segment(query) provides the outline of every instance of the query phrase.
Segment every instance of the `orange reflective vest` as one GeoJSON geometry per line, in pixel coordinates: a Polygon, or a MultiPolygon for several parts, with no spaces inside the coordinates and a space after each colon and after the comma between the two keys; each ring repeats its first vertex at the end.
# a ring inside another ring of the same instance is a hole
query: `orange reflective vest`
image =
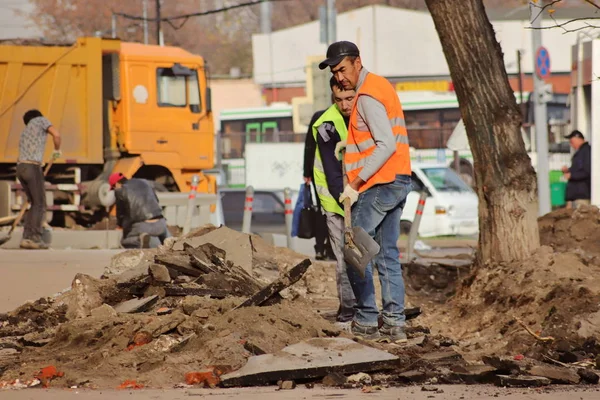
{"type": "Polygon", "coordinates": [[[358,99],[363,95],[367,95],[381,102],[385,107],[396,141],[396,151],[376,173],[360,188],[358,192],[362,192],[378,184],[390,183],[395,180],[396,175],[411,175],[410,153],[407,132],[402,107],[396,91],[389,81],[383,77],[374,74],[368,73],[357,94],[350,118],[345,156],[344,160],[349,181],[350,183],[357,177],[364,166],[368,157],[372,154],[376,146],[372,135],[368,127],[359,116],[357,105],[358,99]]]}

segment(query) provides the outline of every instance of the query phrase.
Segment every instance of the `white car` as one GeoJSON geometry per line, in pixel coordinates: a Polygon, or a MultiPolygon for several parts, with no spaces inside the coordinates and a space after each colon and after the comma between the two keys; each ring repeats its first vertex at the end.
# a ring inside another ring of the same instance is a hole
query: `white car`
{"type": "Polygon", "coordinates": [[[428,193],[418,231],[419,236],[424,237],[455,235],[476,235],[478,231],[478,197],[471,187],[466,184],[451,168],[443,164],[412,164],[413,191],[408,195],[401,219],[401,232],[407,235],[414,220],[421,190],[428,193]]]}

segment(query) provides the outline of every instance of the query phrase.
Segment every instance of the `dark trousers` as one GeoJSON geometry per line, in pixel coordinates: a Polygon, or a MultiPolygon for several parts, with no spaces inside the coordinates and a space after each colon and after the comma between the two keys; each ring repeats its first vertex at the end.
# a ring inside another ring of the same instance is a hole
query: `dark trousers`
{"type": "Polygon", "coordinates": [[[24,190],[31,205],[25,216],[23,239],[28,239],[37,242],[42,242],[43,222],[46,210],[46,205],[44,181],[44,177],[41,165],[22,163],[17,165],[16,174],[24,190]]]}
{"type": "MultiPolygon", "coordinates": [[[[327,252],[332,254],[331,245],[329,242],[329,237],[327,225],[327,220],[326,216],[324,212],[321,208],[320,201],[318,196],[316,196],[316,201],[319,212],[317,214],[315,224],[315,252],[319,254],[323,254],[327,252]]],[[[314,188],[316,194],[316,186],[313,179],[312,184],[314,188]]]]}
{"type": "Polygon", "coordinates": [[[153,222],[139,222],[132,225],[131,229],[126,232],[123,232],[124,236],[121,241],[121,245],[125,248],[141,248],[140,237],[141,233],[146,233],[151,236],[150,243],[150,248],[155,248],[164,243],[165,239],[170,236],[167,226],[166,219],[161,218],[157,221],[153,222]]]}

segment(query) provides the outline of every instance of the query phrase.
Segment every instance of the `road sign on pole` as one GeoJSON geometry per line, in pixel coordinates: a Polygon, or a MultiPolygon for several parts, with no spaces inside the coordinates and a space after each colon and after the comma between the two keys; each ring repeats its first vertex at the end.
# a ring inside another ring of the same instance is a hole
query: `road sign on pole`
{"type": "Polygon", "coordinates": [[[538,78],[544,80],[549,78],[551,73],[550,64],[550,59],[548,50],[545,47],[541,46],[537,49],[536,53],[535,72],[538,78]]]}

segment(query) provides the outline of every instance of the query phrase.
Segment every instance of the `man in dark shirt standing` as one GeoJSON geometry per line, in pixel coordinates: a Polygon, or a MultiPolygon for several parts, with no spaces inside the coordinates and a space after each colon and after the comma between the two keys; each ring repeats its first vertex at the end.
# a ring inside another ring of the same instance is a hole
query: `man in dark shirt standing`
{"type": "Polygon", "coordinates": [[[337,321],[341,328],[348,330],[355,313],[355,306],[356,302],[347,272],[347,266],[343,255],[344,211],[338,200],[344,189],[343,180],[343,173],[336,149],[339,143],[346,140],[348,123],[355,95],[355,90],[345,90],[332,76],[330,83],[332,94],[333,105],[324,112],[313,125],[312,135],[316,143],[316,147],[313,172],[313,179],[321,206],[325,213],[327,220],[327,228],[337,262],[336,275],[338,294],[340,305],[337,316],[337,321]]]}
{"type": "MultiPolygon", "coordinates": [[[[319,211],[317,214],[317,219],[315,222],[315,251],[317,260],[325,260],[333,257],[331,244],[327,234],[327,228],[325,216],[321,211],[322,211],[319,200],[317,195],[317,204],[319,211]]],[[[309,190],[311,182],[314,186],[313,177],[313,169],[315,157],[316,145],[312,130],[314,124],[325,111],[325,110],[315,112],[311,119],[305,141],[304,160],[304,180],[306,184],[305,188],[309,190]]]]}
{"type": "Polygon", "coordinates": [[[575,154],[573,155],[571,167],[564,166],[561,170],[568,181],[566,192],[567,208],[576,208],[580,205],[585,204],[590,204],[591,196],[591,148],[580,131],[575,130],[565,138],[569,139],[571,147],[575,150],[575,154]]]}

